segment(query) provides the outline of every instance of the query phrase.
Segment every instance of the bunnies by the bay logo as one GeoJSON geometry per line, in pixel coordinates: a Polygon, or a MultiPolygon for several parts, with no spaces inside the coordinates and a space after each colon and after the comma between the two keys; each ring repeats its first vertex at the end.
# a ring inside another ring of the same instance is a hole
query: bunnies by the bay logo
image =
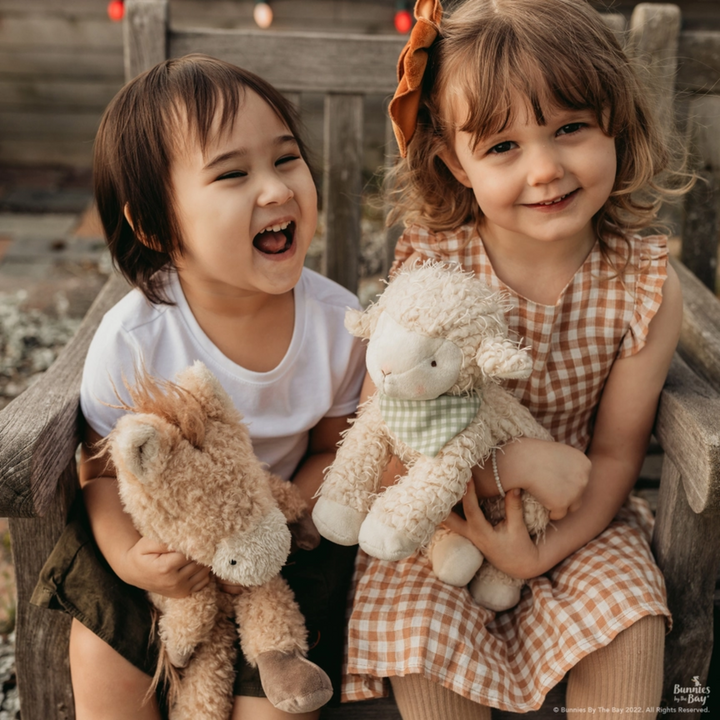
{"type": "Polygon", "coordinates": [[[702,684],[698,676],[693,676],[691,682],[687,687],[676,683],[673,689],[674,698],[675,702],[700,707],[706,707],[708,697],[710,694],[710,687],[702,684]]]}

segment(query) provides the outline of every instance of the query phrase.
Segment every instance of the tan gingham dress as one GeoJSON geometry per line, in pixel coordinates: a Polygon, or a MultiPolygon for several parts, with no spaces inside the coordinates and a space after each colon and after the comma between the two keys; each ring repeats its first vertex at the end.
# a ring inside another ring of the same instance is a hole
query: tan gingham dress
{"type": "MultiPolygon", "coordinates": [[[[501,709],[522,712],[538,709],[548,691],[586,654],[609,643],[618,633],[646,615],[670,615],[665,599],[664,581],[648,549],[653,518],[645,502],[631,496],[608,529],[543,576],[529,581],[516,608],[498,615],[473,603],[466,588],[455,588],[436,580],[422,551],[398,563],[376,560],[360,552],[356,568],[354,601],[348,628],[348,657],[342,697],[349,701],[386,695],[385,677],[418,672],[477,702],[501,709]]],[[[514,293],[495,275],[478,233],[469,224],[454,232],[432,233],[420,227],[409,228],[397,244],[396,263],[401,263],[416,251],[426,258],[457,262],[509,296],[512,307],[507,316],[511,329],[530,348],[535,366],[531,378],[507,385],[558,440],[584,450],[589,442],[591,421],[614,358],[629,356],[643,348],[650,321],[660,305],[667,268],[666,238],[655,236],[633,242],[628,269],[620,277],[596,244],[553,307],[540,305],[514,293]]],[[[626,244],[609,237],[609,248],[627,256],[626,244]]]]}

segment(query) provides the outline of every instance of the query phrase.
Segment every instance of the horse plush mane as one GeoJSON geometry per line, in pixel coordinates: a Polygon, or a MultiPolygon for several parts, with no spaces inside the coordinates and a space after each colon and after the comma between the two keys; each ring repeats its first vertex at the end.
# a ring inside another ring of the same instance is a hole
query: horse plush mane
{"type": "Polygon", "coordinates": [[[326,673],[305,658],[308,647],[304,620],[288,586],[279,574],[292,545],[288,522],[298,527],[299,546],[313,546],[306,506],[294,485],[268,473],[253,452],[249,432],[227,394],[203,364],[198,362],[178,375],[177,382],[159,381],[142,372],[128,388],[131,401],[105,443],[117,472],[119,497],[141,535],[164,543],[189,558],[207,566],[222,580],[246,586],[240,596],[221,592],[213,578],[207,587],[180,600],[149,593],[151,601],[160,612],[158,627],[163,649],[159,671],[168,664],[179,671],[169,673],[173,683],[170,716],[172,720],[227,720],[232,710],[236,635],[248,663],[259,667],[263,688],[273,705],[288,712],[309,712],[326,703],[333,691],[326,673]],[[234,614],[238,630],[230,619],[234,614]]]}

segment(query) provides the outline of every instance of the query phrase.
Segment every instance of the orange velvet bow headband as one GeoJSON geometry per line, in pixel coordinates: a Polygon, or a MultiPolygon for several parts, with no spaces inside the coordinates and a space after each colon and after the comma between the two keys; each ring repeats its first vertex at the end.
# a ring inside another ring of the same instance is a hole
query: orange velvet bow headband
{"type": "Polygon", "coordinates": [[[401,155],[406,158],[407,146],[415,131],[422,88],[422,82],[428,59],[428,51],[438,35],[442,12],[440,0],[417,0],[414,11],[417,22],[411,31],[410,38],[400,54],[397,71],[399,84],[388,108],[401,155]]]}

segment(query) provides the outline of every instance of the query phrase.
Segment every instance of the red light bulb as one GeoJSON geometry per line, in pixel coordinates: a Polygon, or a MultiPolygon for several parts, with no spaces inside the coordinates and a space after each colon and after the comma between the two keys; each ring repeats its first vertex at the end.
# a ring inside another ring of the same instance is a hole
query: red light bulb
{"type": "Polygon", "coordinates": [[[124,4],[123,0],[111,0],[108,4],[107,8],[107,12],[110,19],[114,22],[118,22],[122,20],[124,16],[124,4]]]}
{"type": "Polygon", "coordinates": [[[407,9],[396,11],[394,18],[394,25],[397,32],[401,34],[405,34],[409,32],[412,26],[412,15],[407,9]]]}

